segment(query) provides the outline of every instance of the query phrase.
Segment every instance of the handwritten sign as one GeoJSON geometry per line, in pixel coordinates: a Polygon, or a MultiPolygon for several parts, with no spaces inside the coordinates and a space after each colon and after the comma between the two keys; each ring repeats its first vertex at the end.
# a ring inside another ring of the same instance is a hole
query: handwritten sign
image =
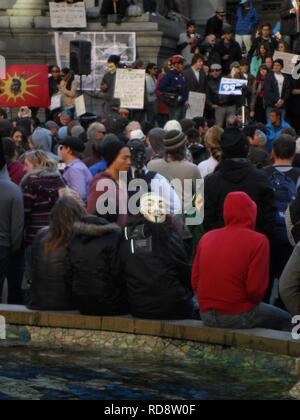
{"type": "Polygon", "coordinates": [[[189,95],[189,101],[188,99],[189,105],[189,109],[188,107],[186,118],[191,119],[198,117],[203,117],[204,113],[205,106],[206,100],[206,95],[201,93],[191,91],[189,95]]]}
{"type": "Polygon", "coordinates": [[[58,95],[53,95],[51,98],[50,110],[53,111],[60,108],[62,105],[62,95],[60,94],[56,94],[58,95]]]}
{"type": "Polygon", "coordinates": [[[242,94],[242,88],[248,85],[248,80],[244,79],[236,79],[222,78],[219,91],[219,94],[224,95],[228,95],[241,96],[242,94]]]}
{"type": "Polygon", "coordinates": [[[86,114],[86,108],[84,95],[81,95],[75,99],[75,102],[76,114],[78,118],[85,114],[86,114]]]}
{"type": "Polygon", "coordinates": [[[294,54],[286,53],[282,53],[277,51],[274,53],[273,60],[281,59],[284,63],[284,67],[282,71],[282,72],[289,75],[293,75],[294,69],[296,65],[300,60],[300,56],[294,54]]]}
{"type": "Polygon", "coordinates": [[[116,77],[116,81],[114,97],[120,99],[122,108],[133,109],[144,109],[145,81],[146,74],[144,70],[118,69],[116,77]]]}
{"type": "Polygon", "coordinates": [[[87,24],[85,4],[84,2],[80,2],[72,4],[69,4],[65,2],[59,3],[50,2],[49,5],[50,9],[51,27],[54,28],[86,28],[87,24]]]}

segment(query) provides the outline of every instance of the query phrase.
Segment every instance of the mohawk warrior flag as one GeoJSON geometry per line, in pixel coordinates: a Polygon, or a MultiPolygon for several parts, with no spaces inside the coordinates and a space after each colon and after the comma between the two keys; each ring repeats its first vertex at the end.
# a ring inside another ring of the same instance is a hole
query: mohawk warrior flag
{"type": "Polygon", "coordinates": [[[48,65],[13,65],[6,68],[6,80],[0,80],[0,107],[16,108],[24,106],[33,107],[48,108],[50,104],[48,78],[48,65]]]}

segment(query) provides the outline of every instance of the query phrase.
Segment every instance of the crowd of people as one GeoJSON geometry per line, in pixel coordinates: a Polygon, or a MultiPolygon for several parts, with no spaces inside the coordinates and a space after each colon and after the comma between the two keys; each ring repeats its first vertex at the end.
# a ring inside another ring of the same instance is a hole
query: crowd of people
{"type": "MultiPolygon", "coordinates": [[[[298,35],[277,31],[273,36],[270,24],[259,24],[259,17],[251,1],[240,0],[235,30],[225,23],[225,11],[221,8],[207,23],[204,39],[197,31],[195,22],[190,21],[178,42],[178,54],[171,57],[160,72],[156,63],[135,62],[133,68],[146,70],[144,109],[131,111],[121,108],[119,99],[114,96],[117,69],[123,65],[119,56],[111,55],[97,98],[101,99],[98,115],[87,114],[77,119],[74,102],[77,94],[77,83],[71,70],[52,66],[49,81],[50,97],[60,92],[64,105],[58,110],[47,110],[44,124],[36,117],[37,111],[22,106],[16,119],[9,118],[5,109],[0,109],[0,293],[6,278],[8,286],[8,303],[25,304],[33,310],[78,310],[81,314],[102,316],[130,314],[136,317],[155,319],[202,319],[206,326],[228,328],[251,328],[260,327],[287,331],[292,329],[292,316],[300,313],[300,250],[300,197],[299,82],[283,72],[284,62],[272,59],[275,51],[292,51],[298,35]],[[220,94],[220,83],[223,76],[248,80],[242,96],[220,94]],[[206,94],[205,114],[191,119],[186,117],[190,91],[206,94]],[[194,223],[187,223],[191,210],[196,214],[194,223]],[[135,209],[131,204],[137,192],[135,209]]],[[[300,18],[294,6],[287,17],[282,11],[282,20],[300,18]]]]}

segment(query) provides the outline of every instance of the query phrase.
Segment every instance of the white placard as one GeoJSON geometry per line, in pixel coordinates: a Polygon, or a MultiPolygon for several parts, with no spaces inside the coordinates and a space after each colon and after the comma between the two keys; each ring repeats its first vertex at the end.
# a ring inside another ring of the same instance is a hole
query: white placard
{"type": "Polygon", "coordinates": [[[205,106],[206,100],[206,96],[205,94],[191,91],[189,95],[189,101],[188,99],[189,105],[189,109],[188,107],[186,118],[191,119],[198,117],[203,117],[204,113],[205,106]]]}
{"type": "Polygon", "coordinates": [[[5,80],[6,78],[6,61],[5,57],[0,55],[0,79],[1,79],[5,80]]]}
{"type": "Polygon", "coordinates": [[[78,118],[83,115],[86,114],[86,108],[84,95],[81,95],[75,99],[75,104],[76,114],[78,118]]]}
{"type": "Polygon", "coordinates": [[[300,56],[298,55],[293,54],[289,53],[282,53],[277,51],[274,53],[273,60],[282,59],[284,63],[284,67],[282,71],[283,73],[291,75],[293,74],[295,66],[300,60],[300,56]]]}
{"type": "Polygon", "coordinates": [[[145,84],[145,80],[146,74],[145,70],[118,69],[116,77],[116,81],[114,97],[120,99],[122,108],[131,109],[144,109],[145,84]]]}
{"type": "Polygon", "coordinates": [[[72,4],[69,4],[65,2],[59,3],[49,2],[50,11],[51,27],[54,28],[86,28],[87,24],[85,4],[84,2],[80,2],[72,4]]]}
{"type": "Polygon", "coordinates": [[[62,106],[62,95],[60,94],[56,94],[58,95],[53,95],[51,98],[50,111],[52,111],[58,109],[62,106]]]}
{"type": "Polygon", "coordinates": [[[241,96],[242,94],[242,88],[248,85],[248,80],[244,79],[238,79],[222,78],[219,91],[219,94],[224,95],[228,95],[241,96]]]}

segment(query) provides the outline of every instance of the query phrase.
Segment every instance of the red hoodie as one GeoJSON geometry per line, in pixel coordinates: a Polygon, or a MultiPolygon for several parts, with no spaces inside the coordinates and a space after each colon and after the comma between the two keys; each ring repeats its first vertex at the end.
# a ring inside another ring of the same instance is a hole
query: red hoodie
{"type": "Polygon", "coordinates": [[[251,310],[261,302],[265,295],[269,280],[269,263],[270,253],[268,239],[263,235],[254,231],[256,222],[257,206],[245,192],[235,192],[228,194],[224,204],[224,215],[225,227],[208,233],[200,241],[194,263],[192,283],[200,305],[201,312],[206,312],[214,310],[224,314],[240,314],[251,310]]]}
{"type": "Polygon", "coordinates": [[[18,161],[15,162],[8,165],[8,169],[9,175],[11,179],[15,184],[20,185],[21,181],[25,175],[26,173],[26,172],[23,165],[18,161]]]}

